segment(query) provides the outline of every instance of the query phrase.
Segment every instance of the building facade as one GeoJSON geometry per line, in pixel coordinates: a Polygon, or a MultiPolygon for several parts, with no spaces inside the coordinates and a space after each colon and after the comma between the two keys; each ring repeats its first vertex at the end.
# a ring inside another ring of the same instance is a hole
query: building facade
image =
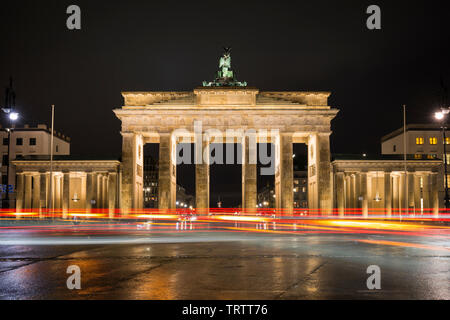
{"type": "MultiPolygon", "coordinates": [[[[408,156],[423,160],[437,159],[444,160],[444,142],[442,130],[438,125],[422,124],[411,124],[406,126],[406,152],[408,156]]],[[[404,128],[400,128],[382,137],[381,142],[382,155],[404,155],[404,128]]],[[[437,180],[440,206],[443,206],[444,202],[445,183],[444,176],[444,168],[442,165],[438,172],[437,180]]],[[[445,141],[447,154],[447,163],[450,164],[450,139],[448,136],[445,141]]],[[[448,175],[446,179],[450,180],[450,175],[448,175]]]]}
{"type": "Polygon", "coordinates": [[[332,162],[333,187],[334,193],[334,206],[340,215],[362,212],[363,216],[376,213],[397,214],[407,208],[410,213],[423,214],[429,213],[438,214],[439,209],[438,188],[437,180],[439,171],[442,165],[441,160],[416,159],[410,156],[406,162],[406,174],[405,170],[405,163],[399,156],[380,156],[376,157],[350,156],[335,156],[332,162]]]}
{"type": "Polygon", "coordinates": [[[121,173],[121,164],[119,160],[107,159],[100,160],[84,159],[68,156],[55,156],[53,163],[53,170],[51,175],[50,161],[48,157],[30,156],[12,161],[16,169],[17,181],[17,191],[16,210],[29,209],[38,209],[52,208],[65,210],[72,209],[108,209],[113,210],[120,207],[120,203],[121,173]],[[49,202],[53,197],[53,203],[49,202]]]}
{"type": "MultiPolygon", "coordinates": [[[[35,156],[41,156],[50,155],[50,150],[51,130],[48,129],[46,125],[41,124],[36,127],[27,126],[14,128],[11,131],[11,141],[8,141],[8,133],[7,129],[0,128],[0,138],[1,148],[0,148],[2,163],[1,169],[2,185],[10,185],[12,190],[16,191],[16,179],[15,168],[12,164],[9,168],[9,181],[6,181],[8,164],[10,162],[18,157],[35,156]],[[8,144],[9,146],[9,159],[8,156],[8,144]]],[[[70,155],[70,138],[58,132],[55,132],[54,137],[54,155],[70,155]]],[[[15,200],[15,193],[10,195],[10,199],[15,200]]],[[[4,199],[5,195],[3,192],[2,196],[4,199]]]]}

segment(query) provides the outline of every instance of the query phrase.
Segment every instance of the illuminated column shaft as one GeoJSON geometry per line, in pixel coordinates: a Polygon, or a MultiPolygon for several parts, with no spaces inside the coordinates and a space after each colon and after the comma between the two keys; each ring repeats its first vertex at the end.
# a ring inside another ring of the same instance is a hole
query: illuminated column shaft
{"type": "MultiPolygon", "coordinates": [[[[98,190],[97,192],[98,184],[98,176],[97,172],[93,172],[92,175],[92,193],[91,198],[87,198],[87,201],[95,200],[94,201],[92,204],[91,208],[98,208],[98,190]]],[[[120,193],[119,196],[120,198],[120,193]]]]}
{"type": "Polygon", "coordinates": [[[71,202],[70,195],[70,173],[68,172],[64,172],[63,175],[63,201],[62,206],[63,212],[67,212],[70,207],[70,200],[71,202]]]}
{"type": "Polygon", "coordinates": [[[331,181],[330,174],[331,169],[330,162],[330,148],[329,133],[324,134],[318,134],[318,145],[317,149],[318,163],[317,167],[319,200],[319,205],[322,211],[322,212],[326,212],[331,213],[332,201],[331,181]]]}
{"type": "MultiPolygon", "coordinates": [[[[141,208],[143,204],[143,199],[142,195],[143,191],[143,137],[140,135],[128,132],[122,132],[123,139],[122,150],[122,170],[121,205],[123,210],[126,211],[133,208],[141,208]]],[[[105,202],[102,196],[101,202],[99,201],[99,206],[105,207],[105,202]]]]}
{"type": "Polygon", "coordinates": [[[345,205],[346,209],[349,209],[351,207],[350,202],[350,178],[348,174],[349,173],[345,173],[345,189],[342,191],[344,191],[345,199],[345,205]]]}
{"type": "Polygon", "coordinates": [[[402,172],[399,177],[399,193],[400,207],[402,214],[407,206],[407,203],[405,195],[406,195],[406,181],[404,172],[402,172]]]}
{"type": "Polygon", "coordinates": [[[362,215],[365,217],[369,216],[368,215],[368,192],[367,183],[368,185],[367,176],[367,172],[362,172],[361,174],[360,172],[361,178],[361,195],[363,200],[362,201],[362,215]]]}
{"type": "Polygon", "coordinates": [[[375,189],[374,182],[374,178],[373,174],[368,174],[367,177],[367,193],[368,205],[367,205],[369,209],[372,208],[374,208],[374,203],[373,198],[374,200],[374,194],[373,190],[375,189]]]}
{"type": "Polygon", "coordinates": [[[59,209],[63,208],[62,207],[62,201],[61,193],[62,195],[61,186],[61,177],[58,175],[54,175],[54,181],[53,185],[54,191],[54,208],[59,209]]]}
{"type": "Polygon", "coordinates": [[[429,213],[429,210],[431,206],[430,199],[430,188],[429,175],[428,173],[424,173],[422,179],[423,177],[423,205],[426,213],[429,213]]]}
{"type": "Polygon", "coordinates": [[[115,209],[116,208],[116,204],[117,198],[116,200],[117,180],[117,173],[115,172],[110,172],[108,176],[108,207],[110,211],[115,209]]]}
{"type": "Polygon", "coordinates": [[[94,198],[94,175],[92,172],[88,172],[86,175],[86,201],[85,208],[86,208],[88,212],[90,212],[92,208],[92,205],[91,200],[95,199],[94,198]]]}
{"type": "Polygon", "coordinates": [[[97,197],[96,195],[97,201],[97,208],[102,209],[103,207],[103,175],[104,174],[101,173],[97,174],[97,186],[96,191],[97,197]]]}
{"type": "Polygon", "coordinates": [[[361,181],[360,183],[361,177],[360,175],[359,172],[354,174],[355,190],[355,195],[354,193],[355,201],[355,209],[360,209],[361,207],[361,201],[360,203],[359,198],[361,195],[361,181]]]}
{"type": "Polygon", "coordinates": [[[20,173],[18,173],[17,176],[17,188],[16,193],[17,191],[16,198],[16,209],[19,211],[23,209],[24,207],[24,190],[25,178],[24,174],[20,173]]]}
{"type": "Polygon", "coordinates": [[[410,172],[409,171],[407,175],[408,177],[408,182],[407,180],[408,186],[408,208],[414,208],[414,173],[410,172]]]}
{"type": "Polygon", "coordinates": [[[293,147],[293,143],[292,134],[281,134],[280,157],[280,166],[281,188],[281,206],[283,209],[287,209],[288,213],[292,212],[293,206],[293,147]]]}
{"type": "Polygon", "coordinates": [[[414,201],[415,211],[416,213],[420,213],[422,212],[421,207],[421,192],[420,181],[421,177],[417,174],[415,174],[414,177],[414,201]]]}
{"type": "Polygon", "coordinates": [[[399,179],[397,175],[394,175],[392,178],[392,194],[393,200],[392,205],[393,209],[395,209],[395,213],[397,213],[399,206],[399,179]]]}
{"type": "Polygon", "coordinates": [[[337,172],[336,175],[336,195],[337,205],[338,211],[340,216],[344,216],[345,210],[344,186],[344,173],[342,172],[337,172]]]}
{"type": "Polygon", "coordinates": [[[388,216],[392,216],[392,190],[391,173],[389,172],[385,172],[384,175],[384,197],[385,197],[384,201],[385,211],[388,216]]]}
{"type": "Polygon", "coordinates": [[[194,152],[195,162],[195,177],[196,199],[196,209],[207,209],[211,206],[209,205],[210,197],[210,179],[209,150],[210,146],[208,141],[203,141],[201,134],[200,137],[196,137],[194,152]]]}
{"type": "MultiPolygon", "coordinates": [[[[106,174],[105,173],[102,177],[102,208],[104,208],[104,209],[108,208],[108,175],[106,174]]],[[[139,208],[139,204],[138,206],[135,208],[139,208]]]]}
{"type": "Polygon", "coordinates": [[[242,194],[243,208],[248,210],[255,211],[257,203],[257,167],[256,160],[257,162],[256,147],[256,137],[249,137],[245,136],[242,140],[242,194]]]}

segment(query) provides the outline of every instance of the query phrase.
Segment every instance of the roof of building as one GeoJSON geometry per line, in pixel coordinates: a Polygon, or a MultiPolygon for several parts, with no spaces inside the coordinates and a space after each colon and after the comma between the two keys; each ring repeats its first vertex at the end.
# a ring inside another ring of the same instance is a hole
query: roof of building
{"type": "MultiPolygon", "coordinates": [[[[13,131],[18,132],[24,132],[39,131],[43,131],[49,134],[51,133],[51,129],[48,128],[47,125],[43,124],[39,124],[34,127],[26,124],[22,127],[13,127],[13,131]]],[[[63,140],[67,142],[71,142],[71,138],[65,135],[60,132],[55,131],[54,136],[56,138],[62,139],[63,140]]],[[[1,126],[0,127],[0,131],[5,131],[8,129],[1,126]]]]}
{"type": "MultiPolygon", "coordinates": [[[[406,126],[406,131],[440,131],[441,127],[437,124],[410,124],[406,126]]],[[[403,134],[404,128],[402,127],[386,135],[381,138],[381,142],[383,142],[390,139],[403,134]]]]}
{"type": "MultiPolygon", "coordinates": [[[[279,91],[258,92],[260,91],[252,87],[202,87],[197,89],[207,92],[224,90],[231,91],[255,91],[256,97],[256,105],[265,106],[298,106],[321,107],[328,107],[328,99],[332,92],[325,91],[297,91],[293,92],[279,91]]],[[[125,107],[160,106],[175,106],[184,105],[193,106],[197,104],[197,100],[195,92],[186,92],[122,92],[125,102],[125,107]]]]}
{"type": "MultiPolygon", "coordinates": [[[[53,158],[54,161],[121,161],[121,157],[107,156],[94,156],[72,155],[54,155],[53,158]]],[[[28,155],[26,156],[17,156],[16,161],[50,161],[50,155],[28,155]]]]}
{"type": "MultiPolygon", "coordinates": [[[[365,161],[363,160],[370,161],[404,161],[404,155],[400,154],[390,154],[386,155],[378,154],[332,154],[332,161],[339,160],[346,160],[365,161]]],[[[410,161],[414,160],[415,161],[420,161],[427,160],[431,161],[442,160],[433,156],[433,159],[428,157],[432,155],[422,154],[417,155],[415,154],[407,154],[407,160],[410,161]]]]}

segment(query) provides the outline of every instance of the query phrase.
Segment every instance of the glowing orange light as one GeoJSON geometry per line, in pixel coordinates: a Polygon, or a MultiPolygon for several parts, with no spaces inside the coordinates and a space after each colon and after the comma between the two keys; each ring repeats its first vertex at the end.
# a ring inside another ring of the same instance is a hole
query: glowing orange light
{"type": "Polygon", "coordinates": [[[272,220],[268,218],[249,216],[225,216],[221,215],[219,216],[214,216],[214,219],[229,221],[238,221],[257,222],[266,222],[272,220]]]}

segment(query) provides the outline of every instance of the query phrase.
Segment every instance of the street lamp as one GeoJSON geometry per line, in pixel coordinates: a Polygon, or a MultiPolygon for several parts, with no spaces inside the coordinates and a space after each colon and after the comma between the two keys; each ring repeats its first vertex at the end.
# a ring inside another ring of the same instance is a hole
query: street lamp
{"type": "Polygon", "coordinates": [[[11,138],[13,127],[12,123],[18,119],[19,118],[19,114],[15,112],[11,112],[11,109],[7,108],[3,108],[2,110],[7,114],[10,121],[10,127],[5,129],[8,133],[8,138],[7,161],[6,184],[6,193],[5,197],[6,203],[6,208],[9,208],[9,181],[10,161],[10,154],[11,138]]]}
{"type": "Polygon", "coordinates": [[[444,179],[445,191],[445,195],[444,199],[445,207],[447,210],[449,207],[449,200],[448,187],[447,170],[447,166],[446,139],[446,129],[445,124],[446,116],[450,111],[449,109],[441,109],[441,111],[435,113],[435,118],[439,121],[441,122],[441,126],[443,138],[443,144],[444,172],[444,179]]]}
{"type": "Polygon", "coordinates": [[[9,115],[9,117],[11,121],[15,121],[19,118],[19,114],[16,112],[10,112],[9,115]]]}
{"type": "MultiPolygon", "coordinates": [[[[6,88],[5,97],[5,106],[1,109],[7,116],[9,120],[10,126],[6,130],[8,133],[8,142],[7,161],[6,184],[6,192],[5,199],[7,203],[6,207],[9,208],[9,183],[10,155],[11,135],[13,128],[13,122],[19,119],[19,114],[12,109],[15,105],[15,93],[12,86],[12,77],[10,80],[10,87],[6,88]]],[[[2,203],[2,207],[4,207],[3,202],[2,203]]]]}

